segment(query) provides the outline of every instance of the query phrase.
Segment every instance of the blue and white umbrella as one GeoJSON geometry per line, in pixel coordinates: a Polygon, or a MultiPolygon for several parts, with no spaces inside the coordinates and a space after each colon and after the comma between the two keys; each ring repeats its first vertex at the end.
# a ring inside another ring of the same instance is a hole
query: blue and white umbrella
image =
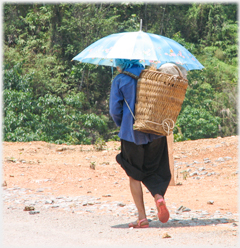
{"type": "Polygon", "coordinates": [[[144,65],[148,65],[155,64],[157,68],[166,63],[174,63],[182,66],[187,70],[200,70],[204,68],[202,64],[185,48],[177,42],[169,38],[151,33],[148,33],[141,31],[135,32],[127,32],[112,34],[100,39],[89,46],[72,59],[84,63],[88,63],[116,67],[115,63],[115,59],[138,59],[144,65]]]}

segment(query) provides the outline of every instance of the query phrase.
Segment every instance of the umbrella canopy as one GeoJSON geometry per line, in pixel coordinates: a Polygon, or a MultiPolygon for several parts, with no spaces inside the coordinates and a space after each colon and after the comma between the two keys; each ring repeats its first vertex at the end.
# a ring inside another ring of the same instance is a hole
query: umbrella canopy
{"type": "Polygon", "coordinates": [[[86,48],[80,53],[72,59],[85,63],[89,63],[99,65],[103,65],[116,67],[115,59],[138,59],[144,65],[155,64],[158,69],[162,64],[171,62],[183,66],[187,70],[191,70],[200,69],[204,68],[202,64],[185,48],[177,42],[173,40],[166,37],[154,34],[144,32],[140,30],[141,31],[135,32],[126,32],[113,34],[105,37],[95,42],[86,48]]]}

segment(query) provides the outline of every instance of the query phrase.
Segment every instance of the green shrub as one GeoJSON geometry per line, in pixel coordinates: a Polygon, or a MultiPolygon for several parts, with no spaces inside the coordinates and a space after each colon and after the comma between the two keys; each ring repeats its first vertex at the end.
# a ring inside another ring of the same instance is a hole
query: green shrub
{"type": "Polygon", "coordinates": [[[213,116],[205,109],[201,108],[197,109],[198,108],[192,108],[191,106],[187,106],[182,112],[179,116],[177,120],[177,124],[180,128],[184,138],[184,140],[190,139],[193,140],[205,138],[214,138],[218,136],[218,127],[220,119],[221,118],[213,116]]]}

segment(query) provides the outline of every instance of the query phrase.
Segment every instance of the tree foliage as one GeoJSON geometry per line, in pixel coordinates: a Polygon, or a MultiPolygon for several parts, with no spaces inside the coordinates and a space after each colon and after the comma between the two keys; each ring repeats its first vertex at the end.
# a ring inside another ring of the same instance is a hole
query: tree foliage
{"type": "Polygon", "coordinates": [[[49,142],[77,144],[90,144],[98,140],[116,139],[117,128],[108,114],[108,102],[112,77],[116,75],[116,70],[112,76],[111,67],[96,66],[88,64],[80,64],[75,61],[71,61],[73,57],[93,42],[109,34],[128,31],[137,31],[140,27],[140,19],[143,19],[143,31],[164,35],[175,40],[191,51],[206,68],[201,71],[190,71],[188,75],[189,85],[183,105],[174,130],[175,141],[233,135],[237,134],[237,115],[238,41],[237,4],[207,4],[209,3],[177,4],[129,3],[100,3],[90,4],[84,3],[38,4],[4,4],[3,12],[4,42],[4,80],[3,84],[4,110],[4,120],[3,124],[4,140],[9,141],[20,141],[41,140],[49,142]]]}

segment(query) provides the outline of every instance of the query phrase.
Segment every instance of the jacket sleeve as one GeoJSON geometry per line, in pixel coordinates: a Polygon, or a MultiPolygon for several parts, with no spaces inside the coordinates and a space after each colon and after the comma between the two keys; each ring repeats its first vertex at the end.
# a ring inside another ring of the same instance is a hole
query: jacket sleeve
{"type": "Polygon", "coordinates": [[[123,111],[123,96],[119,88],[119,80],[122,80],[117,77],[113,80],[110,93],[109,108],[109,112],[114,121],[117,126],[121,126],[123,111]]]}

